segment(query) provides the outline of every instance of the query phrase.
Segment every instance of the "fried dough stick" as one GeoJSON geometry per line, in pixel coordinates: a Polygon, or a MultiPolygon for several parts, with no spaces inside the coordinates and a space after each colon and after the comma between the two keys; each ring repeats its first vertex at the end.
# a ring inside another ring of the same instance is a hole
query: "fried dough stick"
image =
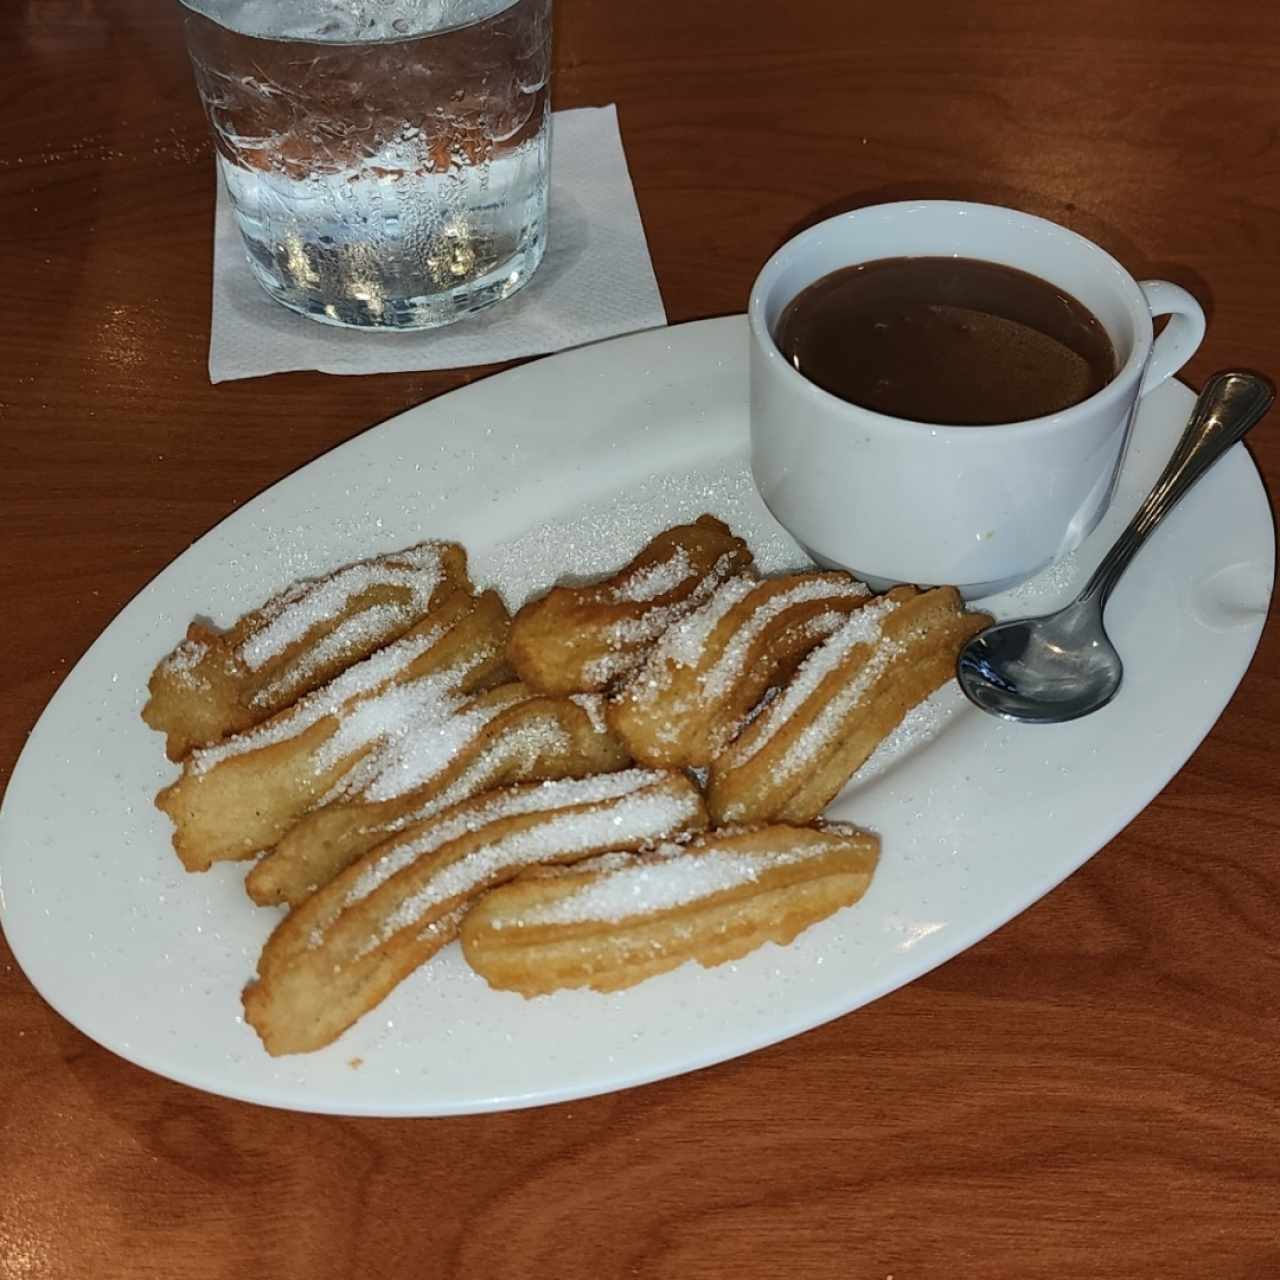
{"type": "Polygon", "coordinates": [[[158,664],[149,681],[150,697],[141,715],[147,724],[165,734],[169,759],[180,761],[195,747],[208,745],[263,721],[415,626],[456,592],[473,592],[467,573],[465,550],[458,544],[430,541],[387,555],[345,566],[326,576],[296,582],[222,632],[202,623],[192,623],[183,642],[158,664]]]}
{"type": "Polygon", "coordinates": [[[274,845],[299,818],[337,789],[367,754],[440,697],[484,687],[506,671],[503,653],[510,620],[495,591],[475,598],[456,592],[442,607],[408,633],[263,724],[190,755],[178,780],[158,794],[156,804],[175,822],[173,845],[187,870],[205,870],[215,861],[247,858],[274,845]]]}
{"type": "Polygon", "coordinates": [[[721,582],[746,568],[753,558],[745,543],[716,518],[705,514],[692,524],[677,526],[657,535],[626,567],[604,581],[590,586],[555,587],[542,598],[527,604],[515,615],[508,654],[518,677],[536,689],[553,694],[599,691],[639,663],[648,647],[675,621],[703,603],[721,582]]]}
{"type": "Polygon", "coordinates": [[[441,721],[428,719],[413,726],[395,748],[401,755],[355,799],[323,806],[300,820],[245,878],[248,895],[259,904],[297,903],[328,882],[351,863],[401,829],[482,791],[517,782],[579,777],[616,771],[631,764],[630,756],[600,718],[600,711],[569,699],[539,696],[517,681],[476,696],[441,721]],[[414,761],[415,744],[427,746],[426,761],[414,761]]]}
{"type": "Polygon", "coordinates": [[[464,957],[491,986],[532,997],[575,986],[610,991],[626,988],[694,959],[706,968],[740,958],[769,940],[786,946],[804,929],[864,896],[878,861],[878,839],[854,828],[832,822],[815,828],[780,825],[705,834],[686,847],[669,846],[652,855],[623,859],[600,859],[557,875],[522,877],[483,896],[465,917],[460,930],[464,957]]]}
{"type": "Polygon", "coordinates": [[[610,850],[633,849],[705,826],[706,816],[700,793],[680,774],[633,770],[597,778],[526,784],[485,793],[410,828],[376,848],[295,909],[272,933],[259,960],[259,979],[244,991],[246,1018],[272,1055],[313,1051],[331,1042],[455,936],[462,909],[475,895],[537,863],[572,861],[610,850]]]}
{"type": "Polygon", "coordinates": [[[728,580],[702,607],[673,624],[610,700],[607,718],[639,762],[659,767],[704,767],[730,741],[742,722],[768,690],[785,681],[809,651],[844,624],[850,614],[870,598],[869,589],[843,572],[812,572],[760,581],[745,575],[728,580]]]}
{"type": "Polygon", "coordinates": [[[958,593],[950,586],[922,592],[910,587],[899,587],[856,610],[847,623],[807,657],[787,686],[710,766],[707,803],[717,823],[780,821],[803,823],[816,818],[907,712],[953,676],[958,653],[966,640],[991,622],[987,615],[965,612],[958,593]]]}

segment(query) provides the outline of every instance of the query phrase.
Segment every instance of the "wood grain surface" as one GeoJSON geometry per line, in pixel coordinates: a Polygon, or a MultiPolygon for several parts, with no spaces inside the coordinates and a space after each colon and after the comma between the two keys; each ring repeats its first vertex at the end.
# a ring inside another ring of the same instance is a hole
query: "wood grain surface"
{"type": "MultiPolygon", "coordinates": [[[[0,940],[0,1280],[427,1277],[944,1278],[1206,1277],[1259,1280],[1280,1276],[1280,633],[1272,626],[1238,695],[1181,775],[1104,851],[1048,898],[967,954],[860,1013],[745,1059],[612,1097],[512,1114],[411,1123],[286,1115],[206,1096],[139,1070],[86,1040],[40,1001],[0,940]]],[[[1009,0],[699,4],[681,0],[557,0],[556,105],[616,104],[658,278],[672,322],[742,310],[757,267],[785,237],[826,212],[906,195],[973,196],[1047,215],[1100,241],[1135,272],[1183,282],[1210,308],[1209,337],[1186,373],[1193,384],[1224,365],[1280,369],[1280,6],[1191,0],[1009,0]]],[[[0,672],[0,783],[57,684],[117,610],[193,539],[279,477],[384,418],[493,370],[346,378],[297,373],[211,387],[207,379],[213,163],[172,0],[6,0],[0,10],[0,672]]],[[[1280,476],[1280,419],[1272,417],[1249,444],[1272,486],[1280,476]]]]}

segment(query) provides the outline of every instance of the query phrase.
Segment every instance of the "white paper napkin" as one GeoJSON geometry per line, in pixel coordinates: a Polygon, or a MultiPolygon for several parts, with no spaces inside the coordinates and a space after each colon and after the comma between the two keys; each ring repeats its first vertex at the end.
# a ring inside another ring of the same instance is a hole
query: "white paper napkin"
{"type": "Polygon", "coordinates": [[[292,370],[350,374],[439,369],[483,364],[569,348],[594,340],[666,324],[666,320],[623,151],[615,106],[553,113],[548,244],[543,262],[528,285],[517,295],[456,324],[434,330],[406,333],[368,333],[326,326],[302,317],[271,301],[252,277],[225,190],[219,180],[215,233],[209,373],[212,383],[292,370]]]}

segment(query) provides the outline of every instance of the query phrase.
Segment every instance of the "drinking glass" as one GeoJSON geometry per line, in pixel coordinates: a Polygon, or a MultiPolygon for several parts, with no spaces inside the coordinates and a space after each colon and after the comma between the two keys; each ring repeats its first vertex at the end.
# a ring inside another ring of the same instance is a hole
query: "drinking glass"
{"type": "Polygon", "coordinates": [[[195,79],[213,132],[219,165],[253,273],[269,295],[290,309],[325,323],[365,329],[402,330],[442,326],[509,296],[526,285],[544,254],[547,220],[551,0],[181,0],[195,79]]]}

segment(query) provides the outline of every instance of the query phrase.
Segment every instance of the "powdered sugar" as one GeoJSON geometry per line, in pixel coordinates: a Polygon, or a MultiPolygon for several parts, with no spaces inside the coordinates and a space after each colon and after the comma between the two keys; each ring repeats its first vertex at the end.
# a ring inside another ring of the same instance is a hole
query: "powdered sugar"
{"type": "Polygon", "coordinates": [[[887,597],[880,597],[854,611],[842,627],[805,659],[791,682],[758,719],[759,728],[750,743],[730,748],[730,765],[739,765],[752,758],[797,711],[852,649],[860,645],[875,646],[880,639],[882,621],[898,607],[898,602],[887,597]]]}
{"type": "Polygon", "coordinates": [[[776,776],[789,777],[814,759],[832,739],[846,717],[895,659],[904,652],[904,647],[897,642],[878,645],[853,679],[843,686],[837,695],[824,705],[820,712],[801,732],[775,766],[776,776]]]}
{"type": "Polygon", "coordinates": [[[741,675],[751,648],[770,624],[789,609],[801,604],[822,600],[855,600],[869,596],[869,590],[863,584],[836,577],[805,579],[789,588],[765,599],[750,615],[744,624],[735,630],[716,663],[701,679],[702,692],[706,698],[714,700],[723,697],[741,675]]]}
{"type": "Polygon", "coordinates": [[[801,862],[830,852],[824,845],[754,855],[728,850],[687,851],[669,844],[657,851],[666,858],[604,871],[571,895],[527,910],[518,919],[504,922],[506,928],[594,922],[618,923],[638,916],[652,916],[697,902],[704,901],[756,881],[761,873],[772,868],[801,862]]]}
{"type": "Polygon", "coordinates": [[[465,834],[502,819],[572,806],[603,803],[653,786],[668,776],[659,771],[634,769],[617,773],[578,779],[552,781],[498,792],[447,816],[418,837],[403,841],[367,865],[348,891],[344,905],[353,905],[418,858],[465,834]]]}
{"type": "Polygon", "coordinates": [[[593,580],[615,572],[660,531],[710,512],[739,533],[748,533],[756,564],[765,572],[781,572],[809,566],[808,557],[767,513],[754,483],[744,448],[742,454],[704,468],[670,470],[651,475],[528,529],[496,546],[473,549],[477,577],[498,587],[512,608],[564,579],[593,580]]]}
{"type": "Polygon", "coordinates": [[[386,830],[397,831],[433,815],[478,793],[497,776],[509,769],[531,770],[539,756],[571,750],[570,739],[557,722],[549,718],[538,718],[505,733],[490,748],[467,764],[457,778],[446,788],[391,824],[386,830]]]}
{"type": "Polygon", "coordinates": [[[634,668],[637,660],[634,652],[624,651],[618,651],[605,654],[584,666],[583,673],[586,680],[594,685],[605,686],[634,668]]]}
{"type": "Polygon", "coordinates": [[[370,799],[388,799],[415,785],[448,760],[436,750],[437,739],[444,738],[446,747],[460,745],[449,728],[462,701],[456,692],[461,681],[483,658],[479,655],[411,681],[395,684],[357,703],[341,719],[336,730],[317,752],[316,768],[322,772],[340,760],[374,746],[340,782],[346,794],[377,792],[379,779],[385,779],[385,794],[373,794],[370,799]],[[415,768],[429,770],[415,781],[415,768]]]}
{"type": "Polygon", "coordinates": [[[198,667],[205,660],[209,653],[208,645],[200,641],[188,639],[179,643],[175,648],[160,664],[160,669],[180,682],[193,687],[200,683],[195,674],[198,667]]]}
{"type": "MultiPolygon", "coordinates": [[[[659,856],[658,851],[642,855],[633,851],[615,850],[570,863],[557,863],[545,864],[524,870],[521,879],[559,879],[588,876],[597,872],[615,870],[639,864],[641,859],[659,856]]],[[[663,849],[673,848],[679,850],[680,846],[664,845],[663,849]]]]}
{"type": "Polygon", "coordinates": [[[733,556],[728,553],[721,556],[684,599],[648,609],[638,616],[619,619],[608,628],[608,639],[614,649],[586,666],[583,672],[592,683],[603,685],[634,667],[643,657],[635,651],[660,637],[671,624],[696,609],[709,598],[730,572],[734,562],[733,556]]]}
{"type": "MultiPolygon", "coordinates": [[[[650,729],[660,743],[676,743],[691,717],[712,716],[714,706],[729,697],[743,675],[752,651],[766,630],[791,609],[818,601],[845,601],[852,604],[869,596],[869,588],[845,576],[836,574],[760,582],[752,573],[728,579],[701,608],[672,624],[653,647],[641,668],[617,696],[647,708],[665,697],[664,708],[670,719],[650,729]],[[684,697],[673,698],[670,692],[681,670],[696,670],[708,660],[708,647],[736,608],[745,615],[730,631],[717,657],[684,697]]],[[[848,611],[831,608],[806,619],[800,630],[806,644],[816,644],[848,621],[848,611]]],[[[720,749],[738,726],[720,726],[714,733],[714,749],[720,749]]]]}
{"type": "Polygon", "coordinates": [[[593,731],[599,734],[604,734],[608,732],[608,726],[604,713],[605,700],[601,694],[575,693],[569,695],[569,699],[586,713],[593,731]]]}
{"type": "MultiPolygon", "coordinates": [[[[696,666],[711,636],[725,616],[759,585],[754,575],[744,574],[731,578],[718,587],[709,600],[699,608],[673,625],[660,639],[647,664],[648,672],[656,674],[668,662],[681,666],[696,666]]],[[[643,689],[637,690],[643,697],[643,689]]]]}
{"type": "Polygon", "coordinates": [[[405,899],[384,919],[380,937],[384,940],[414,923],[435,906],[471,892],[514,870],[568,855],[606,850],[621,845],[637,845],[670,834],[696,815],[696,798],[687,794],[674,795],[649,788],[621,797],[604,807],[551,814],[543,821],[489,844],[481,845],[468,855],[441,868],[418,892],[405,899]]]}
{"type": "Polygon", "coordinates": [[[376,802],[395,798],[416,789],[441,772],[492,721],[510,706],[489,705],[462,710],[460,701],[453,693],[457,682],[455,677],[447,683],[433,682],[435,686],[424,699],[421,709],[405,722],[403,731],[388,739],[378,752],[372,777],[361,789],[361,800],[376,802]]]}
{"type": "Polygon", "coordinates": [[[305,650],[270,682],[252,696],[251,703],[256,706],[273,706],[310,681],[318,671],[348,654],[363,652],[375,647],[407,619],[407,611],[402,605],[380,604],[351,615],[313,645],[305,650]]]}
{"type": "Polygon", "coordinates": [[[257,670],[303,638],[313,628],[341,614],[360,595],[376,587],[402,589],[405,598],[398,605],[381,604],[379,608],[393,610],[392,625],[398,622],[407,627],[423,614],[443,575],[440,542],[426,542],[395,554],[354,564],[325,578],[296,583],[264,605],[261,612],[269,621],[243,640],[236,654],[250,670],[257,670]]]}
{"type": "Polygon", "coordinates": [[[190,757],[189,768],[193,774],[199,775],[230,758],[296,737],[327,716],[336,715],[356,699],[375,692],[390,683],[413,662],[442,639],[444,628],[434,627],[424,632],[404,637],[349,668],[326,685],[304,697],[289,710],[243,733],[234,735],[217,744],[195,750],[190,757]]]}
{"type": "Polygon", "coordinates": [[[528,774],[540,756],[569,750],[572,743],[557,723],[548,719],[538,719],[502,736],[499,744],[470,762],[453,782],[435,797],[425,801],[411,813],[396,821],[391,830],[398,830],[436,814],[479,793],[498,776],[509,776],[508,770],[522,770],[528,774]]]}
{"type": "Polygon", "coordinates": [[[686,548],[677,545],[672,555],[666,560],[657,562],[635,572],[622,584],[609,590],[608,596],[609,602],[626,602],[643,603],[675,591],[694,573],[686,548]]]}

